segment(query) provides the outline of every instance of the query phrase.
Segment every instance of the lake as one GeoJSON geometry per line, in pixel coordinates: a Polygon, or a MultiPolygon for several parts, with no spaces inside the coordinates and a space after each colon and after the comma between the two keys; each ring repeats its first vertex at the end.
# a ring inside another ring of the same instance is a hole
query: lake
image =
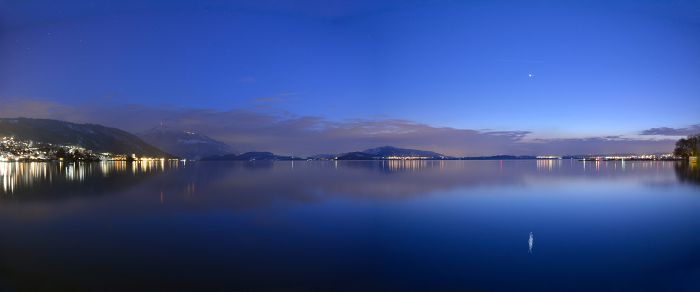
{"type": "Polygon", "coordinates": [[[700,291],[700,171],[697,166],[678,162],[583,162],[572,160],[516,160],[512,161],[416,161],[166,162],[137,163],[115,162],[77,164],[0,162],[0,290],[346,290],[351,291],[374,290],[647,290],[700,291]]]}

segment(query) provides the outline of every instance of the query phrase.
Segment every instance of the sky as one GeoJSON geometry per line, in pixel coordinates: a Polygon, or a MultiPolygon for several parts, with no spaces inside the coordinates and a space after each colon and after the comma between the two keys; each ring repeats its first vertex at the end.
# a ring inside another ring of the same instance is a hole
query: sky
{"type": "Polygon", "coordinates": [[[22,116],[104,124],[137,133],[164,123],[173,128],[198,131],[230,144],[239,151],[263,150],[302,155],[343,152],[388,145],[436,150],[455,155],[620,153],[645,151],[670,152],[675,139],[700,130],[700,1],[450,1],[446,0],[400,1],[302,1],[272,0],[244,1],[109,1],[34,1],[0,0],[0,117],[22,116]]]}

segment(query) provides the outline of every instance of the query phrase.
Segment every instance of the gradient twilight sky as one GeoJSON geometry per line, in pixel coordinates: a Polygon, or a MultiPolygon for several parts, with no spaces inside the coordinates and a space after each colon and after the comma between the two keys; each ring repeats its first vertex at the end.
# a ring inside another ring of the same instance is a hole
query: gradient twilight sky
{"type": "MultiPolygon", "coordinates": [[[[393,136],[425,126],[431,133],[445,129],[495,136],[508,135],[508,141],[554,142],[597,139],[614,140],[611,146],[576,149],[582,152],[602,151],[615,152],[646,150],[670,151],[669,141],[698,128],[700,103],[700,1],[350,1],[271,1],[22,1],[0,0],[0,86],[1,116],[49,117],[82,122],[98,122],[136,132],[155,126],[162,119],[177,127],[194,128],[243,150],[271,150],[297,153],[341,150],[346,143],[328,137],[340,135],[339,128],[365,129],[354,141],[353,147],[371,147],[386,143],[432,148],[456,154],[491,154],[498,141],[475,148],[469,139],[440,144],[419,142],[420,134],[414,140],[376,139],[378,134],[393,136]],[[306,150],[278,136],[295,132],[281,126],[297,121],[313,121],[294,128],[326,146],[306,150]],[[105,116],[117,109],[132,111],[131,118],[144,117],[131,124],[105,116]],[[221,120],[250,118],[227,128],[221,120]],[[365,130],[371,123],[388,124],[379,129],[365,130]],[[268,138],[254,133],[261,128],[269,129],[268,138]],[[634,148],[649,142],[659,142],[648,148],[634,148]],[[288,149],[272,143],[288,143],[288,149]],[[243,131],[239,124],[252,124],[243,131]]],[[[555,148],[520,147],[497,148],[499,152],[541,153],[555,148]]]]}

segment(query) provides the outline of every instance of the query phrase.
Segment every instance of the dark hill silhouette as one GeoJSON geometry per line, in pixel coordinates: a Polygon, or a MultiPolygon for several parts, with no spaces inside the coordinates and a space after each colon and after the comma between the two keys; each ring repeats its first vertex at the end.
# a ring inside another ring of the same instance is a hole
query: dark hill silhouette
{"type": "Polygon", "coordinates": [[[16,118],[0,118],[0,136],[10,136],[22,140],[30,140],[40,142],[62,145],[77,145],[96,152],[108,152],[116,154],[133,154],[157,157],[171,157],[173,156],[153,146],[148,144],[136,136],[125,131],[100,125],[92,124],[80,124],[56,120],[44,119],[16,118]]]}

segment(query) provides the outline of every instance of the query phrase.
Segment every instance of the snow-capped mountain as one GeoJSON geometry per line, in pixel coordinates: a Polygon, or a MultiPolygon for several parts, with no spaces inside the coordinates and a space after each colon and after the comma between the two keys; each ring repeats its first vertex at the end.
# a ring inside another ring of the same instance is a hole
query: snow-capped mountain
{"type": "Polygon", "coordinates": [[[163,126],[159,126],[137,135],[143,140],[171,154],[184,158],[198,160],[204,157],[219,155],[229,154],[233,152],[231,148],[228,144],[215,140],[205,135],[191,131],[186,131],[171,129],[163,126]]]}

